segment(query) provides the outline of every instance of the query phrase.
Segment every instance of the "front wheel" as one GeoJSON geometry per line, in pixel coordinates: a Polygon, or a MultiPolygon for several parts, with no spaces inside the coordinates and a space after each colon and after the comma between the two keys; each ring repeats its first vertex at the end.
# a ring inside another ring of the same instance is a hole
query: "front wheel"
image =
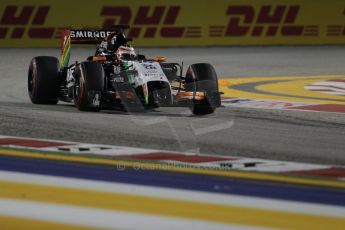
{"type": "Polygon", "coordinates": [[[193,100],[191,108],[192,112],[197,115],[209,114],[214,112],[221,104],[220,94],[219,92],[217,75],[212,65],[205,63],[201,63],[197,64],[191,64],[187,70],[186,77],[186,89],[190,91],[197,92],[203,92],[205,97],[203,100],[193,100]]]}

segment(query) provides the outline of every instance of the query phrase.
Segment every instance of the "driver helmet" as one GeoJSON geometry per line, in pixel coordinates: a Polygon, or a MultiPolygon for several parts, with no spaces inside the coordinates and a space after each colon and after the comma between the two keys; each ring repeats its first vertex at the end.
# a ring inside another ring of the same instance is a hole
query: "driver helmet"
{"type": "Polygon", "coordinates": [[[120,58],[124,58],[127,57],[125,58],[135,57],[136,55],[135,51],[133,47],[126,46],[122,46],[122,45],[117,49],[116,54],[117,58],[122,59],[120,58]]]}

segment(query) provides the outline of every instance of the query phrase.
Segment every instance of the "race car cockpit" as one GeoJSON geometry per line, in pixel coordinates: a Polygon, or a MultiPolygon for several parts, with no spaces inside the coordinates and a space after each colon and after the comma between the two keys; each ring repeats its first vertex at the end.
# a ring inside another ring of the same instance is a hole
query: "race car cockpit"
{"type": "Polygon", "coordinates": [[[137,56],[135,52],[133,47],[132,47],[127,43],[132,39],[127,39],[124,33],[124,30],[128,28],[126,27],[121,25],[116,27],[114,32],[112,33],[103,40],[98,46],[96,50],[96,56],[103,56],[111,55],[116,58],[119,59],[133,59],[137,56]]]}

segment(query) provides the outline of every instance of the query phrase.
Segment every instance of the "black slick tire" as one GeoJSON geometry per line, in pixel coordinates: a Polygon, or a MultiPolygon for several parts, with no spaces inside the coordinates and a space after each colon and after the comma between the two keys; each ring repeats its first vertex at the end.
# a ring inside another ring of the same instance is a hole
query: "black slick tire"
{"type": "Polygon", "coordinates": [[[95,100],[93,93],[97,92],[97,99],[100,104],[101,98],[100,97],[104,87],[104,72],[103,68],[101,64],[96,62],[82,62],[76,67],[75,78],[76,79],[74,93],[74,103],[77,108],[82,111],[92,111],[97,112],[101,110],[101,105],[99,104],[97,105],[93,104],[91,100],[95,100]]]}
{"type": "Polygon", "coordinates": [[[199,115],[210,114],[214,112],[216,108],[220,106],[221,102],[218,86],[218,82],[217,75],[212,65],[205,63],[200,63],[196,64],[191,64],[187,70],[186,77],[186,88],[191,91],[198,92],[204,92],[206,97],[202,100],[195,100],[192,102],[191,109],[194,114],[199,115]]]}
{"type": "Polygon", "coordinates": [[[48,56],[39,56],[33,58],[30,63],[29,67],[28,76],[28,92],[31,102],[35,104],[57,104],[59,95],[59,88],[60,84],[59,77],[59,62],[57,58],[48,56]]]}

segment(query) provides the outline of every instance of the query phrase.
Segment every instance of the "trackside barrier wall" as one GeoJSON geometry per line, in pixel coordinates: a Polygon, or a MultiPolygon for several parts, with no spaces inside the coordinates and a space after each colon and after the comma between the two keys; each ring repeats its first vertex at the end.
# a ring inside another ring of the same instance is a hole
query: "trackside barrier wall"
{"type": "Polygon", "coordinates": [[[110,0],[99,0],[95,1],[75,0],[71,1],[61,0],[44,1],[40,0],[0,0],[0,47],[59,47],[61,28],[93,29],[105,29],[114,24],[127,24],[131,25],[128,36],[134,38],[134,45],[146,47],[159,46],[165,47],[172,46],[254,45],[337,44],[345,44],[345,0],[339,0],[201,0],[149,0],[145,1],[137,0],[124,1],[110,0]]]}

